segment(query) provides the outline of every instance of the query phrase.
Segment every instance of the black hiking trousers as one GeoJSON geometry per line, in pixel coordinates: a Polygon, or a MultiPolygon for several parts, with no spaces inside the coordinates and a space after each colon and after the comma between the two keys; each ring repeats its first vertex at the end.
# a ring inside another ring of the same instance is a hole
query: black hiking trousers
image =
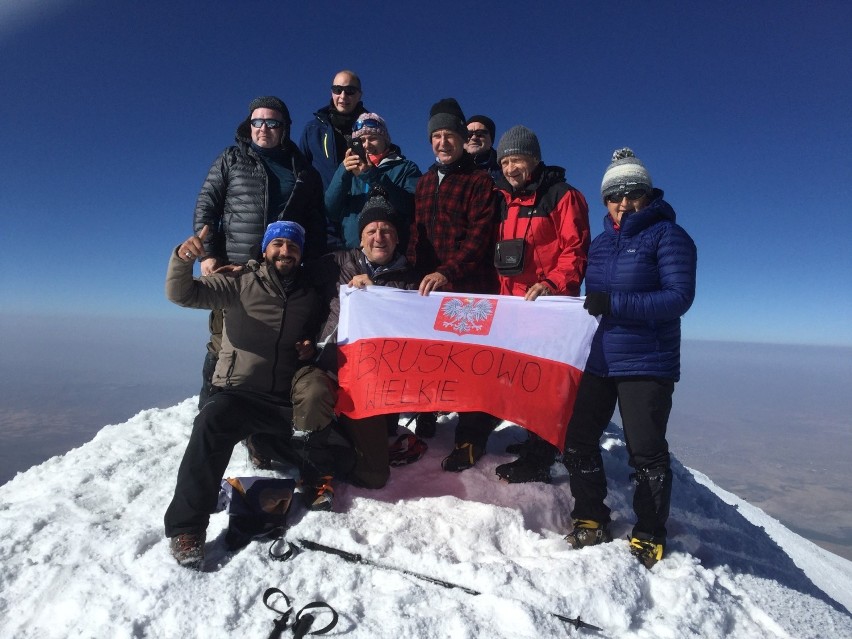
{"type": "Polygon", "coordinates": [[[623,427],[630,466],[637,470],[631,477],[635,486],[633,505],[637,518],[632,534],[641,538],[665,538],[670,505],[672,478],[666,433],[674,388],[674,380],[647,376],[599,377],[585,372],[580,383],[571,419],[567,428],[564,462],[569,472],[570,489],[575,501],[572,518],[593,520],[600,523],[609,523],[611,510],[603,503],[607,493],[606,478],[601,455],[600,440],[618,405],[623,427]]]}
{"type": "Polygon", "coordinates": [[[286,454],[292,435],[293,408],[286,402],[277,403],[261,396],[239,391],[223,390],[210,396],[195,419],[192,432],[179,468],[175,492],[164,518],[166,537],[172,537],[185,533],[201,533],[206,530],[210,514],[216,511],[221,481],[235,446],[249,435],[264,434],[267,442],[274,441],[281,457],[286,454]]]}

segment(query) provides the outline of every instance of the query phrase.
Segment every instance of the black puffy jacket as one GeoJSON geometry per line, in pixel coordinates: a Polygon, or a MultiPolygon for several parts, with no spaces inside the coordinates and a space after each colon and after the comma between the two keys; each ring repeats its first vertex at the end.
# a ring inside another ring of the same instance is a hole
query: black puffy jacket
{"type": "Polygon", "coordinates": [[[282,148],[289,152],[296,181],[292,194],[284,210],[280,213],[269,211],[268,178],[262,159],[252,148],[248,119],[237,128],[236,145],[226,148],[213,163],[197,199],[194,217],[194,229],[197,234],[206,223],[210,231],[205,241],[206,253],[219,259],[220,264],[244,264],[253,259],[259,259],[262,238],[268,224],[277,220],[296,221],[306,229],[306,241],[303,258],[309,260],[320,257],[325,253],[326,235],[322,184],[318,173],[306,161],[294,143],[288,139],[283,140],[282,148]]]}

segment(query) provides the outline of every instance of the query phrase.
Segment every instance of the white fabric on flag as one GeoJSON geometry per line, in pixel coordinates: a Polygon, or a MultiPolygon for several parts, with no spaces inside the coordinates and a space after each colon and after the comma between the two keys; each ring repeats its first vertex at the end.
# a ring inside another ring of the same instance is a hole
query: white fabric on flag
{"type": "Polygon", "coordinates": [[[339,383],[338,412],[354,418],[397,412],[446,411],[483,411],[525,427],[561,448],[577,389],[599,321],[582,308],[582,298],[555,296],[540,297],[533,302],[510,296],[433,293],[423,297],[416,291],[371,286],[366,289],[340,288],[340,321],[338,329],[339,383]]]}

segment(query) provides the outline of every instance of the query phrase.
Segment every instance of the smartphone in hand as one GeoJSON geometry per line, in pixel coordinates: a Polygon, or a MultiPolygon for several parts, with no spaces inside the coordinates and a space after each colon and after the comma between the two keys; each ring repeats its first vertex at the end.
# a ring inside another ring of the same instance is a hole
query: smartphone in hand
{"type": "Polygon", "coordinates": [[[353,139],[350,144],[350,148],[354,154],[358,156],[361,162],[366,163],[367,161],[366,152],[360,139],[353,139]]]}

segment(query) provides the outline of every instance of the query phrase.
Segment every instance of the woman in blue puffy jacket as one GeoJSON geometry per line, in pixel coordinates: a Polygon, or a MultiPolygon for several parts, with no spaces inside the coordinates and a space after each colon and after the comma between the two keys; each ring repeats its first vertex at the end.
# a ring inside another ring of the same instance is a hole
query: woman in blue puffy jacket
{"type": "Polygon", "coordinates": [[[690,307],[695,296],[696,246],[686,231],[675,223],[675,212],[663,198],[663,191],[654,188],[648,171],[630,149],[616,150],[602,181],[602,196],[608,212],[604,219],[604,232],[592,241],[587,265],[585,309],[601,317],[567,431],[564,459],[570,478],[570,488],[576,504],[572,511],[573,529],[566,538],[575,549],[609,541],[610,509],[603,503],[608,491],[600,450],[600,438],[619,404],[635,489],[633,505],[637,520],[630,538],[631,551],[648,569],[664,556],[672,480],[666,432],[674,385],[680,374],[680,318],[690,307]]]}

